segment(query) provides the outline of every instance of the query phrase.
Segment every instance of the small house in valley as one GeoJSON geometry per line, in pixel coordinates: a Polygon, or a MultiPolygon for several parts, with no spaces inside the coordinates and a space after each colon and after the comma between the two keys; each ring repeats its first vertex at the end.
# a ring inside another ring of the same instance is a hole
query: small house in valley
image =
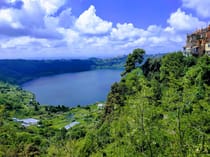
{"type": "Polygon", "coordinates": [[[105,108],[105,104],[99,103],[97,106],[99,110],[103,110],[105,108]]]}
{"type": "Polygon", "coordinates": [[[21,122],[21,125],[25,127],[27,127],[31,125],[35,125],[38,124],[39,120],[32,118],[23,119],[13,118],[13,121],[17,122],[21,122]]]}
{"type": "Polygon", "coordinates": [[[77,121],[73,122],[65,126],[64,128],[67,130],[75,126],[76,125],[80,124],[80,122],[75,122],[77,121]]]}

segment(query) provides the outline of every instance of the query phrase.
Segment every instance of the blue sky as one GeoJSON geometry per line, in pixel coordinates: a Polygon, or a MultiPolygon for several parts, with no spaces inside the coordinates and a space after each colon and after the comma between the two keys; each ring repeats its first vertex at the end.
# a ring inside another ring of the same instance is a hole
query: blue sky
{"type": "Polygon", "coordinates": [[[206,27],[210,22],[210,0],[158,0],[154,1],[150,0],[0,0],[0,59],[18,58],[31,59],[46,59],[69,58],[107,57],[116,56],[130,53],[135,48],[144,48],[148,54],[163,53],[181,50],[185,43],[186,34],[194,31],[199,28],[206,27]]]}

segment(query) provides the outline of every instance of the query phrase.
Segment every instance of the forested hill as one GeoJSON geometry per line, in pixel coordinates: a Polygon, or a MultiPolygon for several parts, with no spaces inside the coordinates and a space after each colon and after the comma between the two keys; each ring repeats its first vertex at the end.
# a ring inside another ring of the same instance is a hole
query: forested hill
{"type": "Polygon", "coordinates": [[[89,59],[95,63],[95,67],[93,68],[98,69],[103,69],[107,68],[110,69],[108,68],[115,69],[123,69],[127,58],[127,55],[123,55],[125,56],[121,56],[112,58],[103,59],[97,58],[91,58],[89,59]]]}
{"type": "Polygon", "coordinates": [[[157,59],[150,59],[140,68],[137,63],[143,60],[137,56],[143,54],[143,49],[139,52],[134,51],[128,58],[124,75],[120,82],[114,83],[108,96],[107,103],[101,125],[92,130],[85,136],[84,143],[80,149],[80,156],[109,156],[116,157],[120,156],[135,157],[147,156],[154,157],[158,156],[177,157],[210,156],[210,57],[204,56],[199,58],[189,57],[185,57],[181,52],[171,53],[157,59]]]}
{"type": "Polygon", "coordinates": [[[178,157],[210,156],[210,57],[204,56],[197,58],[183,56],[181,52],[177,52],[165,55],[160,58],[155,58],[149,59],[141,66],[143,60],[144,50],[140,49],[136,49],[128,57],[126,61],[125,68],[121,81],[112,85],[110,92],[107,97],[106,105],[104,109],[99,109],[96,104],[90,106],[73,108],[69,108],[62,106],[40,106],[35,100],[35,96],[30,93],[23,91],[21,88],[0,82],[0,156],[44,156],[49,157],[54,156],[61,157],[65,156],[84,157],[96,157],[100,156],[123,157],[137,157],[146,156],[155,157],[157,156],[178,157]],[[27,118],[34,118],[40,121],[38,124],[24,127],[20,122],[16,122],[14,118],[22,119],[27,118]],[[77,125],[69,129],[64,128],[67,124],[77,122],[77,125]]]}
{"type": "MultiPolygon", "coordinates": [[[[14,84],[21,84],[30,80],[43,76],[53,75],[57,74],[68,73],[85,71],[97,69],[123,69],[126,61],[127,56],[126,55],[107,59],[93,58],[83,60],[79,59],[63,60],[20,60],[22,59],[16,60],[0,60],[0,81],[2,81],[14,84]]],[[[148,57],[156,58],[155,57],[163,56],[162,55],[164,54],[159,54],[157,55],[145,55],[145,62],[148,57]]]]}
{"type": "Polygon", "coordinates": [[[125,56],[121,57],[108,59],[101,59],[95,58],[83,60],[76,59],[66,60],[0,60],[0,80],[2,81],[11,83],[16,84],[20,84],[22,83],[38,77],[57,74],[65,73],[78,72],[102,68],[123,68],[126,58],[125,56]]]}
{"type": "Polygon", "coordinates": [[[90,70],[91,68],[94,64],[92,61],[86,60],[45,60],[41,61],[35,60],[0,60],[0,80],[11,83],[16,83],[18,84],[38,77],[62,73],[71,72],[76,72],[90,70]]]}

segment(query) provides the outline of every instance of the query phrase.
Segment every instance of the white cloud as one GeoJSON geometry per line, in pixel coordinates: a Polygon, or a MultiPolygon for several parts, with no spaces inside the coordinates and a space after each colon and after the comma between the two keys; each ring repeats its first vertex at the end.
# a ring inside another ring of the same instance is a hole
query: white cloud
{"type": "MultiPolygon", "coordinates": [[[[38,1],[24,0],[24,4],[22,9],[11,8],[1,9],[0,12],[0,24],[2,25],[6,25],[11,27],[11,29],[13,28],[17,28],[16,29],[20,27],[23,28],[28,28],[43,27],[43,20],[44,14],[40,7],[38,3],[38,1]]],[[[4,32],[4,30],[0,30],[0,32],[4,32]]]]}
{"type": "Polygon", "coordinates": [[[5,10],[0,10],[0,25],[6,25],[10,26],[15,29],[22,28],[23,28],[23,26],[19,21],[15,19],[15,11],[12,9],[3,9],[5,10]]]}
{"type": "Polygon", "coordinates": [[[111,33],[111,37],[114,39],[121,40],[126,40],[124,39],[130,40],[134,40],[141,36],[145,36],[147,32],[142,29],[135,28],[132,23],[126,23],[122,24],[118,23],[116,27],[117,28],[113,28],[111,33]]]}
{"type": "Polygon", "coordinates": [[[198,14],[199,15],[203,17],[210,17],[210,7],[209,9],[210,5],[210,0],[182,0],[183,4],[184,7],[188,8],[195,9],[198,14]]]}
{"type": "Polygon", "coordinates": [[[65,10],[60,13],[59,18],[59,26],[61,27],[68,28],[73,27],[73,26],[75,22],[76,18],[72,15],[71,8],[69,8],[65,10]]]}
{"type": "Polygon", "coordinates": [[[191,31],[197,28],[205,27],[206,25],[206,23],[202,21],[201,22],[198,18],[194,17],[190,14],[189,15],[187,14],[179,8],[176,12],[172,13],[170,17],[167,21],[170,25],[172,27],[177,30],[184,31],[191,31]]]}
{"type": "Polygon", "coordinates": [[[11,25],[14,24],[12,25],[16,24],[16,27],[21,26],[23,27],[24,26],[27,28],[44,28],[45,26],[44,20],[47,18],[51,18],[50,17],[49,15],[54,13],[63,5],[65,1],[63,0],[52,0],[48,1],[44,0],[23,0],[23,7],[20,9],[15,8],[11,8],[1,9],[0,12],[0,22],[3,23],[7,23],[11,25]]]}
{"type": "Polygon", "coordinates": [[[17,9],[15,10],[16,12],[16,16],[15,14],[16,19],[20,21],[24,26],[32,28],[37,28],[44,27],[44,21],[43,19],[45,15],[46,14],[44,9],[42,7],[40,0],[35,0],[37,1],[31,0],[23,0],[23,6],[21,10],[17,9]]]}
{"type": "Polygon", "coordinates": [[[79,40],[79,33],[71,29],[58,28],[58,30],[62,35],[63,33],[64,39],[63,40],[67,42],[65,43],[71,44],[75,43],[74,44],[79,40]]]}
{"type": "Polygon", "coordinates": [[[76,21],[75,25],[77,29],[81,31],[82,33],[93,34],[102,34],[106,33],[110,31],[112,27],[112,23],[107,21],[102,20],[101,18],[96,15],[96,11],[95,7],[91,5],[88,10],[84,11],[79,17],[76,21]]]}
{"type": "Polygon", "coordinates": [[[63,5],[64,5],[65,1],[66,0],[49,0],[51,1],[43,0],[22,0],[23,2],[23,8],[26,12],[30,13],[34,13],[43,12],[47,15],[50,15],[56,13],[59,8],[63,5]]]}
{"type": "Polygon", "coordinates": [[[0,19],[1,21],[8,22],[9,23],[13,21],[11,14],[11,10],[7,9],[3,10],[0,10],[0,19]]]}
{"type": "Polygon", "coordinates": [[[163,36],[159,37],[158,36],[155,36],[148,38],[148,41],[153,45],[163,45],[165,42],[166,44],[167,38],[163,36]]]}
{"type": "Polygon", "coordinates": [[[175,33],[175,29],[172,27],[168,26],[163,30],[167,33],[170,33],[174,34],[175,33]]]}
{"type": "Polygon", "coordinates": [[[151,25],[144,29],[135,26],[131,23],[117,23],[115,27],[112,23],[105,20],[96,15],[96,10],[94,6],[91,6],[78,17],[75,17],[72,13],[71,8],[68,7],[63,10],[60,9],[64,2],[56,0],[49,1],[39,0],[23,0],[24,4],[21,9],[13,8],[6,8],[0,9],[0,58],[41,58],[72,57],[109,56],[114,56],[131,52],[133,49],[138,47],[143,48],[149,53],[165,52],[177,50],[181,49],[185,42],[185,37],[186,33],[197,28],[199,28],[206,24],[197,18],[187,14],[180,9],[173,13],[171,15],[167,21],[168,25],[164,27],[156,25],[151,25]],[[51,14],[55,14],[52,17],[51,14]]]}
{"type": "Polygon", "coordinates": [[[148,26],[147,30],[149,34],[155,35],[159,36],[157,35],[160,35],[163,30],[164,29],[160,26],[155,25],[152,25],[148,26]]]}
{"type": "MultiPolygon", "coordinates": [[[[41,7],[45,10],[46,14],[49,15],[54,14],[63,4],[64,6],[65,0],[38,0],[41,2],[39,2],[41,7]]],[[[29,0],[25,0],[27,1],[29,0]]]]}
{"type": "Polygon", "coordinates": [[[42,47],[50,47],[50,46],[47,40],[45,39],[39,39],[33,38],[26,36],[22,36],[24,37],[19,37],[5,41],[4,42],[0,44],[0,47],[4,49],[7,48],[19,48],[28,47],[29,45],[33,46],[33,44],[40,45],[42,47]]]}

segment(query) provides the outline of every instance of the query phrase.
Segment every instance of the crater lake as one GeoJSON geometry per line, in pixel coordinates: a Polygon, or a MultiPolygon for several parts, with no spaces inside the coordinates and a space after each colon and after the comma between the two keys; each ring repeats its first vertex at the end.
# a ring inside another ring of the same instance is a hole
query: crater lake
{"type": "Polygon", "coordinates": [[[24,83],[22,86],[23,89],[31,92],[36,95],[36,99],[40,104],[45,105],[63,105],[71,107],[74,107],[78,105],[84,106],[90,104],[97,103],[95,102],[105,101],[108,93],[109,93],[112,84],[119,81],[121,77],[120,75],[122,70],[103,69],[101,70],[95,70],[82,72],[70,73],[55,75],[51,76],[43,77],[24,83]]]}

